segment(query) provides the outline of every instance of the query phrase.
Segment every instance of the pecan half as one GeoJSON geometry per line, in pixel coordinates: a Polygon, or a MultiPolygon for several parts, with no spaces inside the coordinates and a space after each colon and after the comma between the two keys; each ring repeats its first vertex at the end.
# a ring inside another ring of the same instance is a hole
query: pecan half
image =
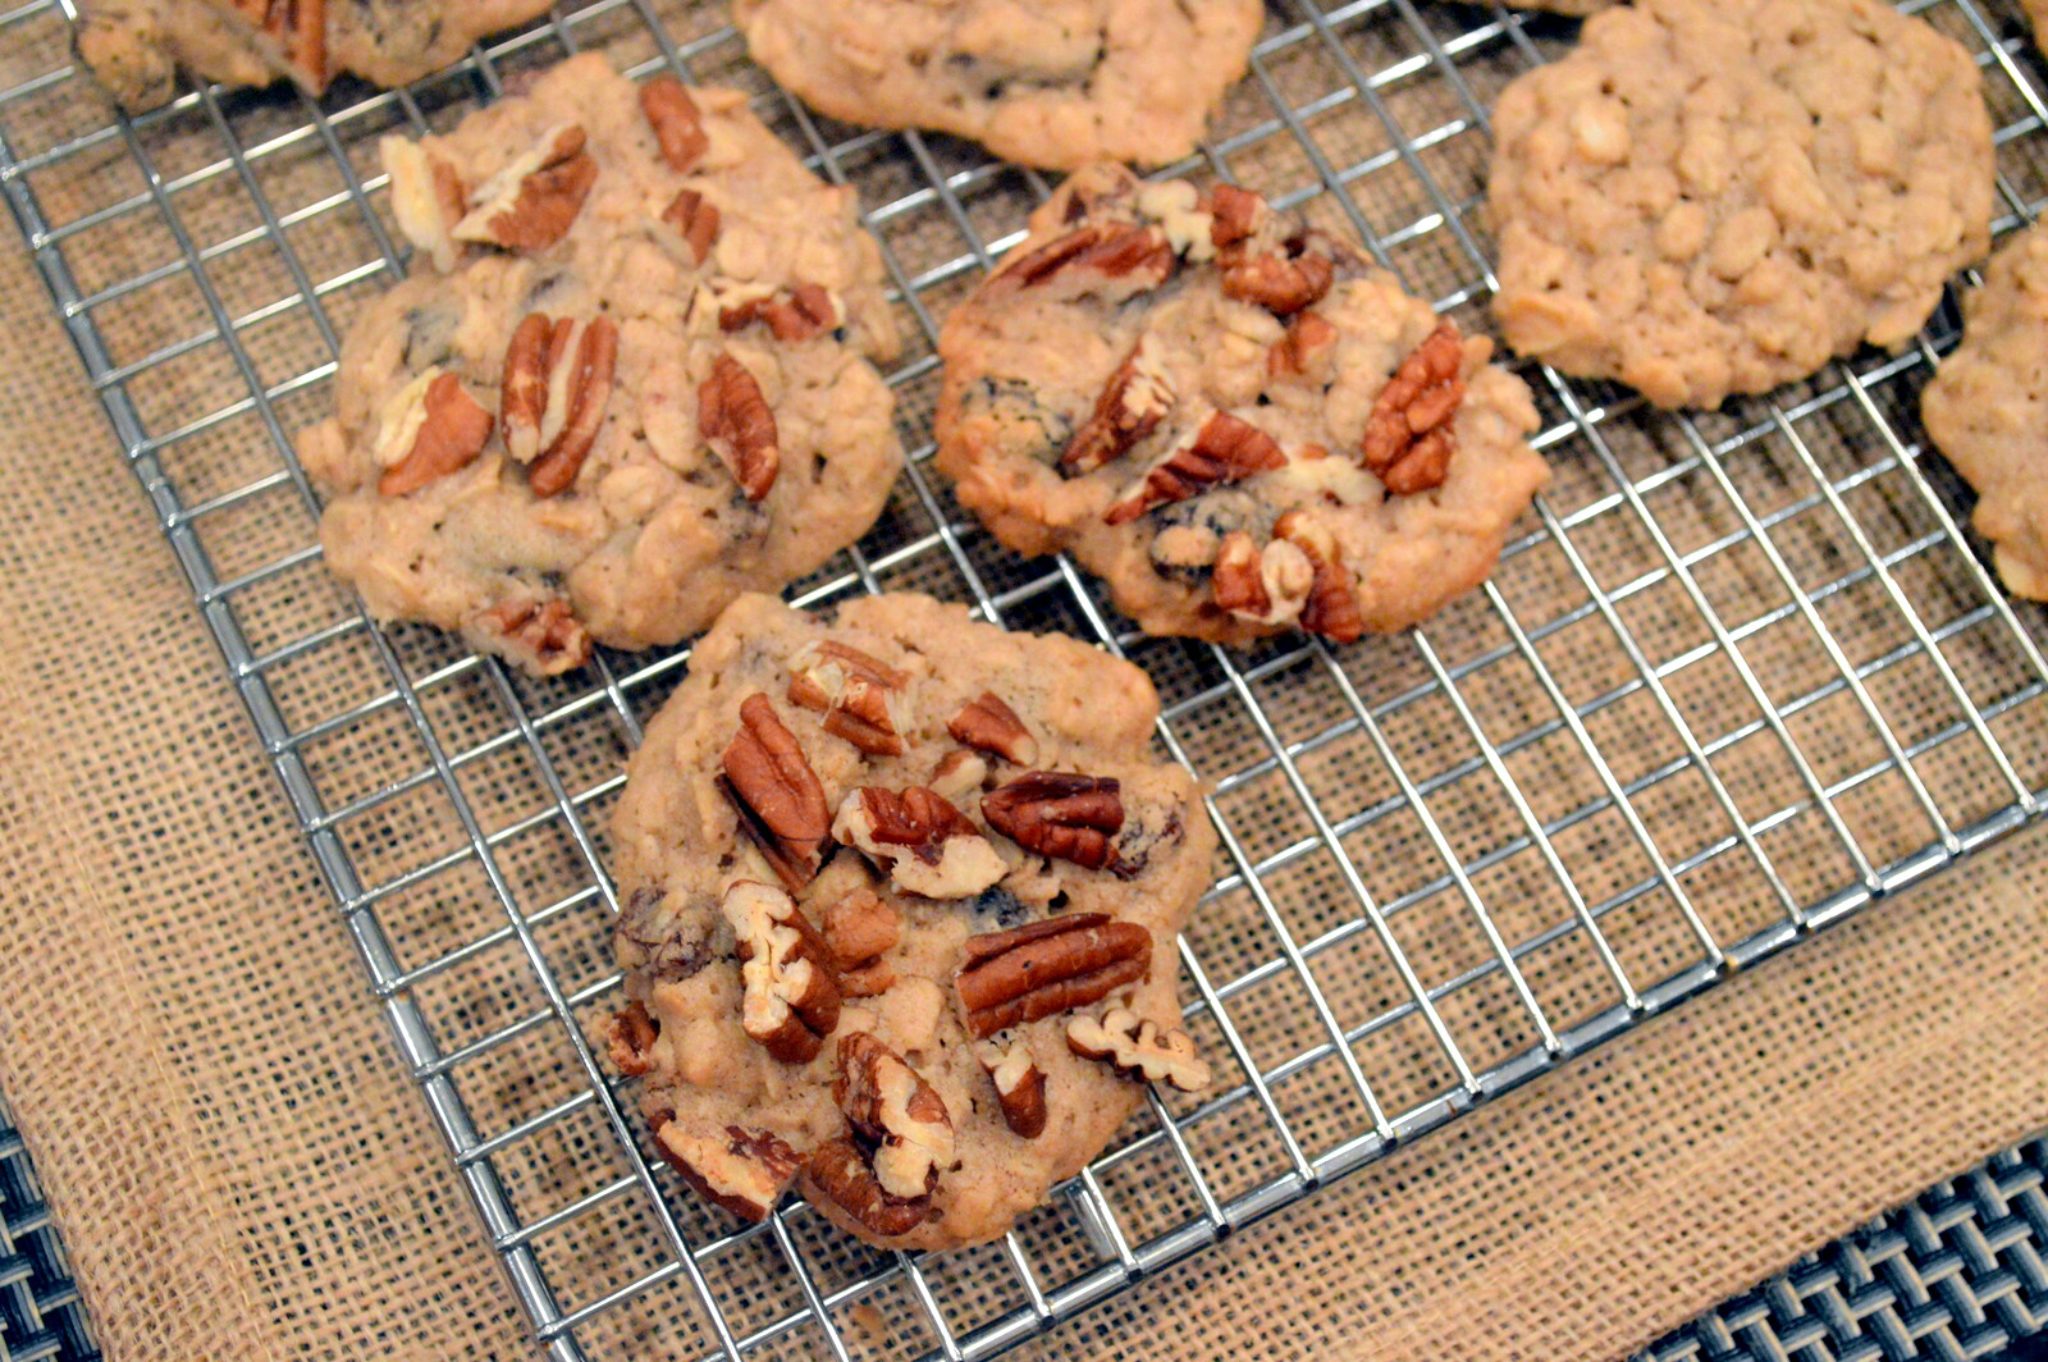
{"type": "Polygon", "coordinates": [[[1002,879],[1008,868],[974,823],[943,797],[926,788],[913,786],[899,792],[870,787],[850,791],[841,804],[831,830],[835,839],[858,849],[886,871],[898,889],[928,898],[949,899],[975,896],[1002,879]]]}
{"type": "Polygon", "coordinates": [[[1150,1020],[1142,1021],[1127,1008],[1112,1008],[1101,1018],[1078,1016],[1067,1024],[1068,1047],[1078,1056],[1111,1063],[1118,1071],[1135,1080],[1167,1083],[1183,1092],[1196,1092],[1208,1086],[1211,1077],[1208,1065],[1197,1056],[1192,1040],[1181,1029],[1163,1030],[1150,1020]]]}
{"type": "Polygon", "coordinates": [[[910,1198],[895,1197],[883,1188],[860,1148],[850,1139],[842,1137],[824,1142],[812,1152],[807,1165],[807,1175],[827,1197],[867,1230],[885,1238],[906,1234],[923,1224],[931,1210],[929,1198],[922,1195],[910,1198]]]}
{"type": "Polygon", "coordinates": [[[831,820],[823,790],[800,745],[780,720],[769,697],[758,692],[748,696],[739,709],[741,726],[722,756],[723,787],[739,814],[739,827],[769,863],[782,882],[793,894],[808,884],[820,868],[831,820]]]}
{"type": "Polygon", "coordinates": [[[1336,327],[1319,314],[1311,311],[1302,311],[1295,316],[1281,340],[1272,347],[1268,355],[1268,374],[1273,377],[1305,375],[1318,352],[1335,342],[1338,336],[1336,327]]]}
{"type": "Polygon", "coordinates": [[[840,323],[837,305],[828,290],[816,284],[800,283],[789,291],[751,299],[738,305],[721,309],[719,319],[720,329],[728,333],[738,331],[757,321],[765,323],[778,341],[793,342],[807,340],[837,327],[840,323]]]}
{"type": "Polygon", "coordinates": [[[671,1117],[658,1125],[657,1150],[698,1194],[749,1222],[763,1221],[805,1162],[793,1148],[772,1133],[728,1125],[718,1132],[698,1133],[687,1131],[671,1117]]]}
{"type": "Polygon", "coordinates": [[[611,1018],[607,1032],[607,1050],[614,1065],[622,1075],[639,1076],[651,1071],[652,1063],[649,1051],[659,1036],[659,1025],[639,1000],[634,1000],[611,1018]]]}
{"type": "Polygon", "coordinates": [[[1150,970],[1152,935],[1139,924],[1116,921],[1101,913],[1083,913],[1047,919],[1010,930],[970,937],[965,944],[964,962],[954,981],[969,1033],[978,1041],[1004,1029],[1095,1003],[1115,990],[1143,979],[1150,970]]]}
{"type": "Polygon", "coordinates": [[[1141,339],[1107,382],[1089,417],[1078,428],[1061,455],[1062,471],[1076,475],[1090,472],[1123,455],[1156,429],[1175,402],[1174,390],[1141,339]]]}
{"type": "Polygon", "coordinates": [[[1405,359],[1380,394],[1366,423],[1362,444],[1363,464],[1395,495],[1409,495],[1441,486],[1455,449],[1454,418],[1465,393],[1462,336],[1450,320],[1443,320],[1405,359]]]}
{"type": "Polygon", "coordinates": [[[380,157],[389,180],[392,209],[401,233],[418,249],[425,252],[436,270],[446,273],[454,267],[459,249],[452,231],[466,214],[467,191],[453,165],[410,140],[387,136],[379,141],[380,157]]]}
{"type": "Polygon", "coordinates": [[[1045,1076],[1036,1064],[1028,1044],[1021,1038],[1015,1038],[1006,1045],[994,1040],[980,1042],[974,1048],[975,1056],[991,1079],[1008,1129],[1022,1138],[1031,1139],[1042,1133],[1047,1123],[1048,1111],[1045,1099],[1045,1076]]]}
{"type": "Polygon", "coordinates": [[[557,596],[543,599],[517,598],[504,601],[482,612],[478,619],[506,652],[523,660],[537,673],[547,677],[575,669],[588,661],[592,640],[566,601],[557,596]]]}
{"type": "Polygon", "coordinates": [[[750,881],[736,881],[725,891],[720,910],[735,934],[743,982],[742,1029],[780,1062],[803,1065],[813,1059],[839,1021],[841,1002],[832,953],[790,896],[777,887],[750,881]]]}
{"type": "Polygon", "coordinates": [[[678,174],[687,174],[696,168],[709,148],[710,140],[703,127],[701,114],[685,86],[674,77],[663,75],[648,80],[640,87],[639,98],[643,113],[653,130],[663,159],[678,174]]]}
{"type": "Polygon", "coordinates": [[[1275,524],[1275,539],[1293,544],[1309,561],[1313,575],[1298,617],[1302,628],[1340,643],[1350,643],[1363,635],[1364,627],[1353,574],[1344,563],[1330,529],[1296,510],[1283,515],[1275,524]]]}
{"type": "Polygon", "coordinates": [[[853,647],[829,639],[805,645],[789,661],[791,679],[786,697],[793,703],[824,714],[823,729],[871,755],[900,756],[905,750],[902,734],[907,730],[908,675],[853,647]]]}
{"type": "Polygon", "coordinates": [[[834,1084],[834,1098],[857,1137],[872,1149],[871,1167],[883,1191],[903,1199],[930,1195],[943,1171],[955,1162],[955,1134],[949,1114],[939,1094],[906,1061],[870,1033],[856,1032],[840,1037],[837,1051],[840,1070],[834,1084]]]}
{"type": "Polygon", "coordinates": [[[1230,247],[1253,236],[1264,224],[1268,216],[1266,200],[1259,194],[1225,183],[1216,185],[1212,192],[1210,209],[1213,219],[1211,229],[1212,244],[1219,249],[1230,247]]]}
{"type": "Polygon", "coordinates": [[[1117,779],[1031,770],[982,797],[982,811],[989,824],[1029,850],[1045,856],[1066,860],[1090,869],[1120,868],[1112,838],[1121,829],[1124,816],[1117,779]]]}
{"type": "Polygon", "coordinates": [[[327,59],[326,0],[233,0],[234,8],[275,42],[294,79],[316,95],[324,92],[331,75],[327,59]]]}
{"type": "Polygon", "coordinates": [[[1249,533],[1234,530],[1225,536],[1212,569],[1211,586],[1214,603],[1226,612],[1267,624],[1278,624],[1298,617],[1314,583],[1314,565],[1300,547],[1285,540],[1274,540],[1261,549],[1249,533]]]}
{"type": "Polygon", "coordinates": [[[601,316],[582,324],[571,319],[550,320],[538,312],[523,319],[508,348],[501,394],[501,410],[508,453],[529,466],[529,484],[536,497],[555,496],[572,486],[601,429],[614,382],[619,334],[616,322],[601,316]]]}
{"type": "Polygon", "coordinates": [[[1160,506],[1186,500],[1215,485],[1236,482],[1263,471],[1284,467],[1287,460],[1276,440],[1248,423],[1225,412],[1214,412],[1189,442],[1179,445],[1149,469],[1143,478],[1104,513],[1105,524],[1124,524],[1160,506]]]}
{"type": "Polygon", "coordinates": [[[720,210],[695,189],[680,189],[662,215],[662,221],[675,229],[690,247],[694,263],[701,266],[709,257],[719,233],[722,220],[720,210]]]}
{"type": "Polygon", "coordinates": [[[1331,256],[1319,249],[1321,237],[1304,231],[1288,238],[1275,250],[1252,251],[1250,242],[1238,242],[1218,256],[1222,269],[1222,290],[1227,297],[1259,305],[1279,316],[1291,315],[1313,305],[1328,293],[1336,277],[1336,266],[1331,256]]]}
{"type": "Polygon", "coordinates": [[[984,691],[948,720],[948,732],[952,737],[970,747],[994,754],[1021,766],[1028,766],[1038,759],[1038,744],[1021,719],[1002,699],[990,691],[984,691]]]}
{"type": "Polygon", "coordinates": [[[1124,280],[1140,288],[1156,287],[1170,277],[1178,260],[1163,228],[1128,222],[1089,223],[1006,261],[997,282],[1020,290],[1040,286],[1060,276],[1092,275],[1101,280],[1124,280]]]}
{"type": "Polygon", "coordinates": [[[519,156],[478,188],[471,211],[453,228],[456,240],[484,243],[519,252],[541,251],[561,241],[577,217],[599,172],[596,161],[587,153],[585,132],[579,125],[563,124],[547,130],[534,148],[519,156]]]}
{"type": "Polygon", "coordinates": [[[698,430],[735,479],[749,502],[760,502],[771,489],[779,470],[779,434],[776,421],[756,378],[736,359],[722,352],[715,361],[711,374],[699,388],[698,430]]]}
{"type": "Polygon", "coordinates": [[[864,886],[847,893],[826,909],[820,923],[821,934],[837,960],[842,994],[849,996],[869,996],[885,992],[894,981],[894,969],[880,958],[897,945],[901,935],[901,916],[897,909],[864,886]]]}
{"type": "Polygon", "coordinates": [[[491,414],[468,393],[455,374],[430,367],[386,405],[380,429],[377,459],[386,466],[377,483],[380,495],[404,496],[467,466],[480,455],[495,425],[491,414]]]}

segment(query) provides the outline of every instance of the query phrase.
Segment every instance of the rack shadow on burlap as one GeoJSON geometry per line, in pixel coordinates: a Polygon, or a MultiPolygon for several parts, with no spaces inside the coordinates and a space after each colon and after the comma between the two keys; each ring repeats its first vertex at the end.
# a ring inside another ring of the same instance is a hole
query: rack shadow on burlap
{"type": "MultiPolygon", "coordinates": [[[[1009,244],[1048,185],[956,142],[826,124],[769,85],[709,4],[590,0],[401,92],[195,92],[137,120],[113,120],[68,61],[62,5],[32,0],[0,13],[0,185],[126,459],[179,563],[494,1250],[549,1356],[991,1356],[1780,950],[1968,856],[2036,816],[2048,768],[2041,613],[2006,601],[1959,522],[1969,497],[1922,441],[1916,395],[1957,332],[1952,306],[1899,356],[1864,355],[1776,394],[1689,418],[1647,412],[1625,393],[1528,367],[1556,480],[1489,585],[1416,632],[1340,650],[1292,639],[1244,655],[1137,635],[1066,560],[1016,561],[975,528],[928,470],[936,322],[1009,244]],[[625,757],[688,654],[603,655],[577,675],[536,683],[420,628],[378,629],[320,566],[313,497],[289,437],[323,412],[349,318],[404,271],[374,148],[379,135],[439,130],[564,52],[596,48],[631,72],[737,84],[821,176],[857,187],[912,344],[890,377],[913,464],[876,531],[792,594],[812,606],[871,590],[924,589],[1014,627],[1073,631],[1145,666],[1163,695],[1158,747],[1209,781],[1224,853],[1180,953],[1189,1022],[1220,1076],[1200,1098],[1156,1093],[1106,1154],[997,1245],[929,1259],[877,1254],[835,1233],[800,1203],[740,1233],[644,1157],[648,1133],[589,1041],[616,998],[605,824],[625,757]]],[[[1236,178],[1354,240],[1475,332],[1493,283],[1481,203],[1489,108],[1504,83],[1570,39],[1562,22],[1409,0],[1281,0],[1203,155],[1176,172],[1236,178]]],[[[2000,129],[1999,232],[2029,220],[2045,197],[2043,80],[2014,13],[1966,0],[1906,5],[1976,54],[2000,129]]]]}

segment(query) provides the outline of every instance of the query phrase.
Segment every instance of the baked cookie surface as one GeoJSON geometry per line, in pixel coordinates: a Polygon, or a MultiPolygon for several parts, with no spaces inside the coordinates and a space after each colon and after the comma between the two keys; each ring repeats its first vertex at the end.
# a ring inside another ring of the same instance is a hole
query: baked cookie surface
{"type": "Polygon", "coordinates": [[[1260,0],[883,0],[734,0],[733,14],[754,59],[805,102],[836,119],[874,126],[927,128],[977,140],[999,157],[1023,164],[1066,170],[1100,158],[1162,164],[1191,154],[1226,90],[1242,76],[1265,13],[1260,0]]]}
{"type": "Polygon", "coordinates": [[[896,353],[877,246],[858,225],[853,190],[820,184],[729,90],[634,85],[593,54],[563,62],[521,95],[474,114],[449,136],[383,144],[398,225],[416,243],[414,276],[371,305],[346,340],[336,381],[336,415],[300,435],[300,456],[327,500],[320,533],[328,567],[353,584],[380,618],[426,621],[542,674],[580,666],[592,640],[627,649],[669,644],[701,629],[741,590],[778,590],[859,537],[879,515],[902,459],[889,389],[868,361],[896,353]]]}
{"type": "Polygon", "coordinates": [[[742,596],[694,649],[688,678],[649,725],[613,822],[622,910],[615,936],[629,1003],[613,1022],[609,1049],[622,1071],[643,1076],[639,1100],[661,1152],[701,1194],[748,1219],[760,1219],[791,1184],[850,1233],[891,1248],[937,1249],[995,1238],[1101,1150],[1143,1095],[1126,1071],[1194,1090],[1208,1074],[1178,1025],[1176,934],[1208,880],[1215,836],[1188,773],[1147,756],[1158,701],[1142,671],[1069,638],[1007,633],[924,596],[898,595],[851,600],[828,622],[761,596],[742,596]]]}
{"type": "Polygon", "coordinates": [[[104,89],[123,107],[136,112],[166,103],[175,92],[175,69],[181,66],[204,80],[258,87],[289,78],[318,96],[338,74],[351,73],[384,87],[402,85],[453,63],[479,38],[519,25],[548,12],[548,0],[222,0],[81,0],[75,40],[80,56],[104,89]]]}
{"type": "Polygon", "coordinates": [[[1297,626],[1342,641],[1412,625],[1486,578],[1510,526],[1545,482],[1548,469],[1525,441],[1538,419],[1525,384],[1488,361],[1491,342],[1466,336],[1341,242],[1275,214],[1258,196],[1223,185],[1204,199],[1185,181],[1145,186],[1120,167],[1103,165],[1076,174],[1031,218],[1031,234],[946,322],[940,345],[946,373],[937,419],[938,461],[964,504],[1011,550],[1034,555],[1065,549],[1108,584],[1120,609],[1147,631],[1241,644],[1297,626]]]}
{"type": "Polygon", "coordinates": [[[1982,285],[1964,298],[1965,333],[1961,345],[1945,360],[1922,394],[1922,419],[1937,448],[1980,495],[1971,522],[1994,546],[1994,564],[2001,580],[2015,595],[2048,601],[2048,232],[2037,226],[2026,229],[1998,251],[1985,268],[1982,285]]]}
{"type": "Polygon", "coordinates": [[[1902,345],[1937,305],[1947,276],[1986,250],[1993,183],[1991,127],[1974,61],[1957,42],[1875,0],[1647,0],[1593,16],[1569,57],[1516,78],[1498,101],[1489,194],[1502,283],[1493,308],[1509,346],[1578,376],[1620,379],[1662,407],[1717,407],[1728,393],[1757,393],[1806,376],[1861,344],[1902,345]]]}

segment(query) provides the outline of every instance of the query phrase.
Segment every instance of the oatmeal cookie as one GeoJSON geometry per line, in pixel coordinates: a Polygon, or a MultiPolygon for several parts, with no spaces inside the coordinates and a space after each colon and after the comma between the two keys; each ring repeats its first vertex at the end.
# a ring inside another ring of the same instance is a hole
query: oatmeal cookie
{"type": "Polygon", "coordinates": [[[743,94],[658,80],[638,88],[593,54],[557,66],[530,91],[473,115],[448,137],[384,144],[396,216],[421,261],[436,261],[369,307],[345,343],[336,384],[336,415],[301,435],[300,457],[328,500],[320,531],[328,567],[354,584],[379,618],[427,621],[542,674],[580,666],[592,640],[627,649],[669,644],[701,629],[741,590],[780,589],[859,537],[879,515],[901,461],[890,391],[869,362],[897,350],[875,243],[858,225],[853,190],[822,185],[746,109],[743,94]]]}
{"type": "Polygon", "coordinates": [[[2008,590],[2026,598],[2048,601],[2048,229],[2029,227],[1999,251],[1985,268],[1983,284],[1964,299],[1965,335],[1961,346],[1944,361],[1922,395],[1922,417],[1933,442],[1980,495],[1972,523],[1994,545],[1994,566],[2008,590]]]}
{"type": "Polygon", "coordinates": [[[1265,14],[1261,0],[956,0],[734,0],[734,17],[755,60],[807,103],[834,118],[873,126],[927,128],[977,140],[1002,159],[1065,170],[1102,158],[1162,164],[1191,154],[1226,90],[1242,76],[1265,14]]]}
{"type": "Polygon", "coordinates": [[[1974,62],[1959,44],[1876,0],[1642,0],[1592,17],[1571,56],[1515,79],[1497,105],[1489,201],[1500,250],[1496,315],[1509,345],[1573,375],[1621,379],[1662,407],[1717,407],[1728,393],[1755,393],[1808,375],[1863,343],[1895,348],[1913,335],[1938,302],[1946,276],[1986,250],[1993,181],[1991,127],[1974,62]]]}
{"type": "Polygon", "coordinates": [[[133,113],[165,104],[175,94],[175,70],[181,66],[203,80],[262,87],[288,77],[318,97],[337,74],[352,73],[386,88],[407,83],[455,62],[481,37],[523,24],[547,12],[549,0],[334,0],[160,0],[81,0],[74,40],[81,60],[111,97],[133,113]]]}
{"type": "Polygon", "coordinates": [[[947,321],[940,344],[946,374],[936,423],[939,462],[961,499],[1008,548],[1032,555],[1066,549],[1109,584],[1119,607],[1147,631],[1241,644],[1297,626],[1339,641],[1410,626],[1485,579],[1509,527],[1547,480],[1547,468],[1525,441],[1538,419],[1524,383],[1489,362],[1491,342],[1465,335],[1337,240],[1273,212],[1258,195],[1224,185],[1205,198],[1184,181],[1144,186],[1121,167],[1101,165],[1075,175],[1031,219],[1031,234],[947,321]]]}
{"type": "Polygon", "coordinates": [[[1209,1075],[1179,1023],[1175,936],[1208,880],[1215,838],[1190,775],[1147,756],[1158,700],[1142,672],[1068,637],[1010,634],[924,596],[896,595],[852,600],[829,623],[762,596],[742,596],[694,649],[689,677],[649,726],[613,822],[623,909],[615,935],[629,1003],[611,1023],[610,1052],[620,1070],[643,1077],[639,1101],[661,1153],[701,1195],[758,1221],[792,1183],[836,1224],[879,1246],[930,1250],[993,1239],[1097,1154],[1139,1102],[1144,1078],[1195,1091],[1209,1075]]]}

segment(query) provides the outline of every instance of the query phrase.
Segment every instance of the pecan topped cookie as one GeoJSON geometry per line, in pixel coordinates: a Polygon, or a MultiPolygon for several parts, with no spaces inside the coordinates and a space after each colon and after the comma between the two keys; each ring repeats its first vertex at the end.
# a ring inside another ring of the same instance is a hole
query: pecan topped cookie
{"type": "Polygon", "coordinates": [[[580,666],[594,641],[626,649],[673,643],[707,625],[739,591],[781,588],[860,536],[880,513],[901,460],[890,391],[870,363],[897,350],[875,242],[859,227],[852,190],[817,182],[729,89],[690,89],[661,76],[637,88],[594,55],[575,58],[441,138],[384,142],[394,218],[414,247],[414,276],[372,304],[348,337],[336,381],[336,415],[301,435],[300,456],[327,500],[321,535],[328,566],[356,586],[378,617],[427,621],[543,675],[580,666]]]}
{"type": "Polygon", "coordinates": [[[693,651],[690,676],[648,728],[614,821],[623,909],[615,935],[628,1001],[611,1025],[610,1052],[620,1070],[643,1077],[640,1100],[660,1152],[698,1192],[746,1219],[760,1219],[792,1185],[837,1224],[878,1245],[929,1250],[992,1239],[1097,1154],[1140,1099],[1143,1081],[1201,1089],[1208,1070],[1179,1026],[1175,935],[1208,879],[1215,839],[1191,777],[1146,755],[1158,701],[1142,672],[1071,639],[1005,633],[925,596],[893,595],[849,601],[829,623],[753,594],[736,601],[693,651]]]}
{"type": "Polygon", "coordinates": [[[1538,419],[1525,385],[1488,361],[1491,342],[1463,334],[1340,241],[1275,211],[1258,195],[1224,184],[1205,196],[1183,181],[1144,185],[1119,166],[1095,166],[1074,176],[1031,218],[1031,234],[947,321],[940,344],[946,375],[936,422],[939,468],[955,481],[958,496],[1008,548],[1034,554],[1066,549],[1109,584],[1119,607],[1149,632],[1241,643],[1296,627],[1339,641],[1410,626],[1484,579],[1498,557],[1507,529],[1545,482],[1548,470],[1524,439],[1538,419]]]}
{"type": "Polygon", "coordinates": [[[926,0],[735,0],[732,12],[754,58],[803,101],[837,119],[892,128],[926,128],[978,140],[1004,160],[1067,170],[1100,158],[1162,164],[1191,154],[1226,90],[1243,75],[1265,11],[1259,0],[926,0]]]}
{"type": "Polygon", "coordinates": [[[548,0],[243,0],[80,0],[75,40],[81,58],[103,88],[126,109],[139,112],[167,102],[175,92],[175,69],[182,66],[204,80],[257,87],[288,78],[318,97],[339,73],[353,73],[382,86],[402,85],[455,62],[478,38],[520,25],[548,11],[548,0]]]}

